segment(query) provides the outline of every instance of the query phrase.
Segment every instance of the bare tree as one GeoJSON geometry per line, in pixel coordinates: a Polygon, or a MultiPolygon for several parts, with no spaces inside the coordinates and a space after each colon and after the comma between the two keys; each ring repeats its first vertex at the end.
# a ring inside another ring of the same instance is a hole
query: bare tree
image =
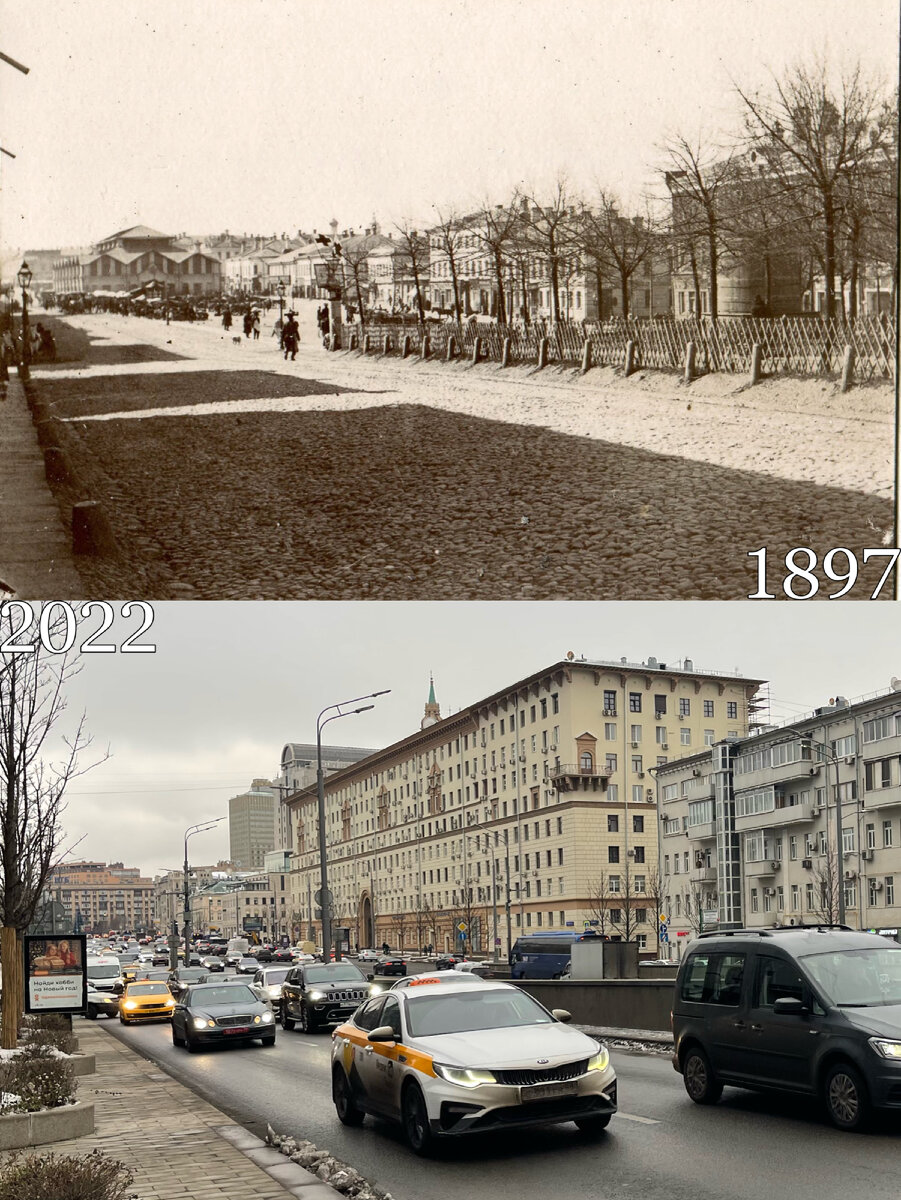
{"type": "Polygon", "coordinates": [[[382,242],[381,236],[369,235],[348,237],[335,247],[342,268],[345,303],[353,302],[357,305],[360,317],[361,326],[365,329],[366,321],[366,294],[369,281],[368,260],[374,248],[382,242]]]}
{"type": "Polygon", "coordinates": [[[837,245],[842,213],[842,194],[850,174],[890,146],[892,124],[880,89],[864,78],[860,64],[841,73],[834,86],[826,59],[816,58],[809,65],[798,64],[780,79],[773,77],[769,95],[736,89],[745,109],[745,121],[750,147],[763,157],[769,171],[779,183],[786,201],[814,211],[821,244],[820,259],[825,279],[825,317],[835,316],[835,282],[837,270],[837,245]]]}
{"type": "Polygon", "coordinates": [[[459,271],[465,231],[460,216],[452,209],[445,214],[437,208],[438,222],[434,229],[436,247],[441,253],[448,266],[453,292],[455,318],[459,323],[462,319],[462,306],[459,271]]]}
{"type": "Polygon", "coordinates": [[[724,230],[721,221],[723,195],[733,174],[733,153],[710,143],[700,135],[693,141],[681,133],[675,133],[663,146],[668,161],[665,177],[672,199],[672,232],[677,259],[688,257],[691,266],[696,300],[696,313],[700,316],[700,269],[703,264],[708,276],[709,313],[712,321],[718,318],[718,275],[724,230]]]}
{"type": "Polygon", "coordinates": [[[420,323],[424,323],[425,317],[424,301],[429,274],[430,257],[429,240],[426,234],[420,232],[407,222],[394,226],[398,234],[397,242],[401,251],[395,258],[395,271],[397,275],[412,277],[414,288],[414,298],[420,323]]]}
{"type": "MultiPolygon", "coordinates": [[[[51,872],[63,858],[60,848],[64,793],[69,783],[96,763],[80,766],[80,758],[92,742],[85,729],[85,715],[75,721],[73,733],[62,736],[62,748],[55,762],[44,758],[60,735],[57,727],[67,708],[65,686],[78,669],[65,655],[50,654],[37,639],[31,653],[4,652],[0,659],[0,924],[0,963],[3,979],[0,1043],[4,1049],[15,1048],[23,1001],[22,938],[32,921],[51,872]]],[[[18,626],[22,607],[15,601],[0,603],[0,641],[5,641],[18,626]]],[[[58,608],[48,622],[47,644],[61,644],[65,635],[63,615],[58,608]]]]}
{"type": "Polygon", "coordinates": [[[693,882],[687,882],[687,891],[684,896],[684,915],[693,933],[697,935],[703,932],[704,926],[703,920],[704,902],[701,884],[693,882]]]}
{"type": "Polygon", "coordinates": [[[538,198],[534,192],[525,196],[521,211],[521,221],[526,239],[545,264],[548,278],[550,318],[553,323],[560,319],[559,291],[561,270],[566,259],[573,251],[574,202],[564,176],[559,174],[549,196],[538,198]]]}
{"type": "Polygon", "coordinates": [[[594,207],[585,206],[580,209],[574,228],[575,241],[581,251],[594,262],[596,271],[610,272],[619,278],[621,309],[624,318],[629,316],[630,306],[629,298],[631,281],[638,269],[649,260],[654,244],[654,236],[649,217],[636,216],[626,217],[617,198],[611,193],[601,189],[594,207]]]}
{"type": "Polygon", "coordinates": [[[472,231],[490,260],[497,294],[497,320],[502,325],[506,324],[509,318],[507,311],[505,291],[505,275],[509,260],[509,254],[517,237],[521,232],[521,217],[518,196],[514,195],[509,203],[492,205],[485,202],[474,217],[472,231]]]}
{"type": "Polygon", "coordinates": [[[826,924],[834,924],[838,922],[839,902],[839,887],[843,886],[843,880],[839,878],[839,873],[833,853],[828,852],[817,859],[812,870],[813,894],[813,913],[817,921],[826,924]]]}
{"type": "Polygon", "coordinates": [[[637,924],[634,914],[634,907],[632,892],[631,863],[628,857],[623,865],[622,881],[624,886],[622,891],[613,895],[613,899],[618,902],[617,907],[613,910],[621,914],[615,920],[611,913],[611,927],[618,932],[625,942],[631,941],[637,924]]]}
{"type": "Polygon", "coordinates": [[[660,946],[661,916],[667,915],[663,876],[659,864],[646,877],[646,888],[645,892],[652,912],[658,951],[657,956],[660,957],[660,946]]]}
{"type": "Polygon", "coordinates": [[[598,932],[602,936],[606,935],[610,924],[610,901],[613,894],[610,887],[610,879],[607,872],[601,870],[595,879],[589,884],[588,893],[588,910],[592,917],[597,923],[598,932]]]}

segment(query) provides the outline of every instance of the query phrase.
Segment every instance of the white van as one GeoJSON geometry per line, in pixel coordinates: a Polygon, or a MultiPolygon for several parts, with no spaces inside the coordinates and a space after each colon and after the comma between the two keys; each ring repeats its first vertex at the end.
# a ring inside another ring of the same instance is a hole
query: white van
{"type": "Polygon", "coordinates": [[[104,955],[96,956],[88,955],[86,961],[87,982],[97,990],[109,992],[114,991],[121,980],[121,965],[117,957],[110,955],[104,955]]]}

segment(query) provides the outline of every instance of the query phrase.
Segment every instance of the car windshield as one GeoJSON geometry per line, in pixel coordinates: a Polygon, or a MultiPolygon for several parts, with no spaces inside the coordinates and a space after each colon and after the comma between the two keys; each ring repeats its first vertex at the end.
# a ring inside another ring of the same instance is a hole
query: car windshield
{"type": "Polygon", "coordinates": [[[365,978],[360,971],[351,964],[342,964],[333,966],[326,965],[309,967],[305,969],[305,978],[307,982],[313,983],[346,981],[365,982],[365,978]]]}
{"type": "Polygon", "coordinates": [[[259,1003],[258,998],[246,984],[194,989],[189,994],[187,1002],[189,1006],[196,1006],[202,1008],[219,1005],[230,1005],[240,1003],[259,1003]]]}
{"type": "Polygon", "coordinates": [[[199,968],[191,969],[190,968],[177,971],[177,978],[183,982],[196,982],[205,978],[206,972],[199,968]]]}
{"type": "Polygon", "coordinates": [[[286,978],[289,968],[268,970],[264,974],[264,980],[267,985],[272,985],[283,982],[286,978]]]}
{"type": "Polygon", "coordinates": [[[815,982],[833,1005],[848,1007],[862,1007],[901,1004],[901,946],[887,946],[883,948],[876,947],[856,950],[848,950],[805,956],[804,965],[815,982]]]}
{"type": "Polygon", "coordinates": [[[163,983],[143,983],[130,985],[127,991],[128,997],[146,995],[169,994],[169,988],[163,983]]]}
{"type": "Polygon", "coordinates": [[[412,989],[406,989],[409,1032],[415,1036],[429,1036],[487,1029],[495,1029],[552,1023],[555,1019],[526,993],[512,990],[488,990],[480,986],[464,993],[438,994],[415,996],[412,989]]]}

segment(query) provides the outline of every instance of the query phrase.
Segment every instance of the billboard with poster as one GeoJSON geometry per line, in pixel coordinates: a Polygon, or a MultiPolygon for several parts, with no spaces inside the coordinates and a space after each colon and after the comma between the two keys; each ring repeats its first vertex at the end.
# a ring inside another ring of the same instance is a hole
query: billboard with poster
{"type": "Polygon", "coordinates": [[[46,936],[25,935],[24,940],[25,1008],[26,1013],[79,1013],[86,1011],[87,987],[86,962],[86,935],[62,934],[46,936]]]}

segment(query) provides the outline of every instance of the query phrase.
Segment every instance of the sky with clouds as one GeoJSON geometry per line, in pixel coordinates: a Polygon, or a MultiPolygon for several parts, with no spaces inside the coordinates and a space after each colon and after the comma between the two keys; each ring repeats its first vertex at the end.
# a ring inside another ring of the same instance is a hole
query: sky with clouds
{"type": "MultiPolygon", "coordinates": [[[[330,724],[326,741],[377,748],[409,735],[419,727],[432,673],[444,716],[574,653],[589,659],[645,661],[650,655],[671,665],[688,656],[697,668],[733,672],[769,681],[773,720],[795,718],[841,693],[851,699],[887,689],[901,670],[895,604],[716,603],[188,603],[158,603],[150,635],[158,650],[152,655],[81,655],[81,670],[69,686],[64,731],[84,709],[97,756],[110,750],[110,758],[71,785],[65,819],[67,846],[79,841],[74,857],[126,862],[152,874],[178,865],[187,826],[226,813],[228,799],[244,791],[254,777],[274,777],[285,742],[315,742],[316,715],[330,704],[390,687],[371,711],[330,724]]],[[[196,861],[213,862],[228,856],[227,832],[224,828],[194,838],[196,861]]],[[[120,640],[137,625],[118,616],[112,631],[120,640]]]]}
{"type": "Polygon", "coordinates": [[[583,190],[599,182],[628,196],[659,188],[660,143],[668,133],[705,131],[717,137],[738,124],[733,82],[753,89],[798,60],[824,53],[834,64],[859,60],[891,86],[897,78],[898,8],[895,0],[495,0],[457,0],[441,5],[395,0],[39,0],[0,0],[0,49],[31,68],[27,77],[0,63],[1,144],[18,157],[1,161],[0,225],[6,250],[84,245],[139,221],[171,233],[311,231],[335,217],[342,227],[432,218],[433,207],[503,199],[515,185],[540,192],[562,170],[583,190]]]}

